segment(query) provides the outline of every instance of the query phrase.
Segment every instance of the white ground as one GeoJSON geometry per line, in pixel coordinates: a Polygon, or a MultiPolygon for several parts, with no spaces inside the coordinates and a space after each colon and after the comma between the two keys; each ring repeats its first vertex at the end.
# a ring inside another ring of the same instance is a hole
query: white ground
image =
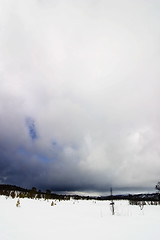
{"type": "Polygon", "coordinates": [[[83,201],[72,201],[74,200],[57,202],[55,206],[51,206],[51,201],[38,200],[20,199],[21,207],[17,208],[16,205],[17,199],[6,198],[0,195],[0,240],[46,240],[53,239],[60,240],[62,239],[73,240],[85,239],[90,240],[106,239],[113,240],[117,239],[130,240],[152,240],[159,239],[160,235],[160,206],[151,206],[149,205],[145,206],[143,210],[140,210],[139,206],[130,206],[127,201],[115,201],[115,208],[116,214],[112,217],[110,208],[109,201],[83,201]]]}

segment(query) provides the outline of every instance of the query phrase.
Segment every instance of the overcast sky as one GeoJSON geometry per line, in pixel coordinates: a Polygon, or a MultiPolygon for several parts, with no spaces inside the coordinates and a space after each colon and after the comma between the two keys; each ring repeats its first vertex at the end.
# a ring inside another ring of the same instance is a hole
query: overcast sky
{"type": "Polygon", "coordinates": [[[160,178],[160,21],[160,2],[156,0],[47,0],[0,0],[0,183],[14,184],[26,187],[49,188],[53,190],[80,190],[105,191],[111,186],[116,189],[122,190],[127,189],[131,191],[137,189],[147,190],[154,189],[155,185],[160,178]]]}

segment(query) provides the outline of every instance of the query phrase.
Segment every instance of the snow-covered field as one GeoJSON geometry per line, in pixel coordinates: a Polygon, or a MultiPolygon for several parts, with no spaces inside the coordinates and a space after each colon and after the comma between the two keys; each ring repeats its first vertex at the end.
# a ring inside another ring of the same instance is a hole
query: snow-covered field
{"type": "Polygon", "coordinates": [[[116,240],[114,239],[133,240],[144,240],[159,239],[160,233],[160,206],[145,205],[142,211],[139,206],[130,206],[128,201],[115,201],[115,215],[111,216],[110,201],[84,201],[86,200],[76,201],[72,200],[68,201],[54,201],[57,205],[51,206],[51,201],[24,199],[20,199],[20,207],[16,207],[17,199],[6,198],[0,195],[0,240],[44,240],[55,239],[59,240],[64,239],[76,240],[83,239],[90,239],[94,240],[103,239],[116,240]]]}

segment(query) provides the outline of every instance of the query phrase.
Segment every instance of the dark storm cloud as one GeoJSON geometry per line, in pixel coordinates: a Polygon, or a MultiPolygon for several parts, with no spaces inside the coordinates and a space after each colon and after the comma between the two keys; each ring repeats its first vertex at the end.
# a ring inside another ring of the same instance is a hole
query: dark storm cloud
{"type": "Polygon", "coordinates": [[[159,68],[160,58],[159,49],[160,29],[159,25],[160,21],[159,13],[160,5],[156,0],[152,1],[103,1],[75,1],[46,1],[0,0],[0,132],[0,181],[25,186],[33,186],[63,190],[105,190],[112,185],[116,189],[147,189],[153,188],[160,177],[160,145],[159,124],[160,118],[159,107],[160,97],[159,68]]]}

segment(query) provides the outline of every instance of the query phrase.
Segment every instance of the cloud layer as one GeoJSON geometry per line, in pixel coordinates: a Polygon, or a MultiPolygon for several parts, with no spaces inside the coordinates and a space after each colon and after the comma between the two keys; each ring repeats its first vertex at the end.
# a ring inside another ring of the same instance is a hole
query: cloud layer
{"type": "Polygon", "coordinates": [[[160,124],[160,113],[159,109],[160,95],[160,84],[159,80],[160,72],[160,50],[159,46],[160,38],[160,5],[156,0],[150,1],[117,1],[93,1],[89,0],[85,1],[28,0],[6,1],[0,0],[0,138],[0,181],[29,187],[34,185],[38,187],[59,190],[105,190],[111,186],[117,189],[151,189],[156,184],[160,177],[160,124]]]}

